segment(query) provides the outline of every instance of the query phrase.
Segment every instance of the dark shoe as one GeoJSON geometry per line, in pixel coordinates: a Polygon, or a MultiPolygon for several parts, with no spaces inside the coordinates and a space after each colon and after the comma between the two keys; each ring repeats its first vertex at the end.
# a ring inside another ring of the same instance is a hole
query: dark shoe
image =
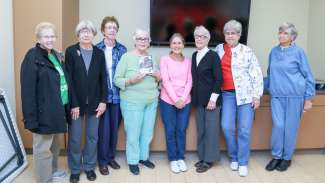
{"type": "Polygon", "coordinates": [[[131,173],[135,175],[139,175],[139,169],[138,165],[133,165],[129,164],[129,169],[131,173]]]}
{"type": "Polygon", "coordinates": [[[71,174],[70,177],[70,183],[78,183],[80,179],[80,174],[71,174]]]}
{"type": "Polygon", "coordinates": [[[156,167],[155,166],[151,161],[147,160],[143,161],[145,160],[140,160],[139,163],[140,163],[147,167],[152,169],[156,167]]]}
{"type": "Polygon", "coordinates": [[[96,180],[96,175],[94,171],[95,170],[91,170],[89,171],[85,171],[87,179],[90,181],[92,181],[96,180]]]}
{"type": "Polygon", "coordinates": [[[111,161],[107,164],[114,169],[120,169],[120,165],[114,160],[111,161]]]}
{"type": "Polygon", "coordinates": [[[101,166],[103,167],[99,167],[99,170],[102,175],[108,175],[109,174],[109,170],[107,166],[101,166]]]}
{"type": "Polygon", "coordinates": [[[280,171],[283,172],[281,171],[286,171],[291,164],[291,160],[282,160],[280,164],[276,167],[276,170],[280,171]]]}
{"type": "Polygon", "coordinates": [[[211,168],[212,167],[212,163],[204,162],[203,161],[199,167],[197,167],[196,172],[201,173],[205,172],[211,168]]]}
{"type": "Polygon", "coordinates": [[[203,162],[201,159],[200,161],[199,161],[193,165],[197,168],[200,167],[203,162]]]}
{"type": "Polygon", "coordinates": [[[276,169],[279,164],[280,164],[282,160],[280,159],[272,159],[267,165],[265,168],[267,171],[272,171],[276,169]]]}

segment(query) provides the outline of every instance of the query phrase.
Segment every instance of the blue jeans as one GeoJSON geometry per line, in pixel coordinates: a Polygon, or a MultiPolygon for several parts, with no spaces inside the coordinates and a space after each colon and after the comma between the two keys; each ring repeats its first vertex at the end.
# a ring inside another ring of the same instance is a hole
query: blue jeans
{"type": "Polygon", "coordinates": [[[167,103],[162,100],[160,100],[160,112],[165,129],[166,142],[167,148],[168,157],[169,161],[173,161],[177,160],[184,159],[185,150],[186,144],[186,130],[188,126],[190,110],[191,109],[191,105],[189,104],[185,105],[185,107],[181,109],[176,108],[175,106],[167,103]]]}
{"type": "Polygon", "coordinates": [[[303,112],[304,101],[303,97],[299,98],[291,97],[271,97],[271,106],[273,126],[272,129],[271,143],[272,155],[274,159],[280,159],[291,160],[293,155],[296,143],[297,136],[300,124],[302,112],[303,112]]]}
{"type": "Polygon", "coordinates": [[[250,103],[238,106],[237,105],[235,92],[222,92],[222,97],[223,101],[222,106],[222,116],[221,123],[226,142],[227,146],[228,155],[230,159],[230,161],[234,162],[238,162],[240,166],[247,166],[250,154],[251,130],[253,122],[254,114],[254,110],[250,103]],[[237,117],[237,129],[236,126],[236,115],[237,117]]]}
{"type": "Polygon", "coordinates": [[[126,135],[126,156],[128,164],[133,165],[138,164],[139,160],[145,160],[149,159],[149,148],[151,141],[153,137],[153,133],[156,119],[156,115],[158,100],[155,100],[150,103],[137,103],[129,102],[121,99],[121,110],[124,120],[124,124],[126,135]]]}

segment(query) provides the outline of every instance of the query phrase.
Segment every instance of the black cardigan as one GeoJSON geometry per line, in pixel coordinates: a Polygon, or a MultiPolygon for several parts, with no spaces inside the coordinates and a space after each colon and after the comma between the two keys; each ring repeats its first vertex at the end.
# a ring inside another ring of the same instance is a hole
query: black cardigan
{"type": "Polygon", "coordinates": [[[93,52],[90,65],[89,67],[88,74],[81,54],[79,42],[71,46],[66,49],[65,58],[66,69],[69,75],[71,82],[70,81],[71,87],[70,85],[72,95],[71,100],[71,108],[80,107],[80,115],[86,114],[92,115],[96,113],[95,109],[96,110],[100,102],[106,103],[107,99],[107,82],[106,69],[105,56],[103,51],[94,46],[93,47],[93,52]],[[88,105],[86,104],[88,99],[88,105]]]}
{"type": "MultiPolygon", "coordinates": [[[[191,97],[193,106],[206,106],[210,99],[212,93],[216,93],[220,95],[221,94],[222,74],[220,61],[219,57],[215,51],[209,50],[204,56],[197,67],[196,60],[197,51],[193,53],[192,58],[192,70],[191,68],[193,83],[191,94],[191,97]]],[[[217,101],[217,105],[220,105],[220,100],[221,96],[219,96],[217,101]]]]}

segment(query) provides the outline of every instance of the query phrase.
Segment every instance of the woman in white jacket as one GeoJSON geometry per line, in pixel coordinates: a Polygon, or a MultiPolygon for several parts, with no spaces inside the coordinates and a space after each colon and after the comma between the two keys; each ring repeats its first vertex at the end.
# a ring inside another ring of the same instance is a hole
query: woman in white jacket
{"type": "Polygon", "coordinates": [[[260,104],[260,98],[263,93],[263,75],[257,59],[251,48],[239,43],[242,30],[242,26],[237,20],[231,20],[225,24],[224,29],[225,43],[217,46],[216,51],[221,59],[222,75],[223,78],[222,93],[223,102],[222,107],[222,115],[221,124],[227,144],[228,155],[230,160],[230,168],[234,171],[238,170],[240,176],[248,176],[248,170],[247,168],[250,151],[251,131],[254,115],[254,110],[258,108],[260,104]]]}

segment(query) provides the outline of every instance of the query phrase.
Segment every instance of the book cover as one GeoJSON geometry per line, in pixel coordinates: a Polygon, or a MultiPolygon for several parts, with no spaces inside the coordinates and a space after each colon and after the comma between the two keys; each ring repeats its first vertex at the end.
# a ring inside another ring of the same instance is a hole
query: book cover
{"type": "Polygon", "coordinates": [[[154,69],[152,57],[151,55],[147,55],[149,56],[144,56],[140,57],[139,64],[139,69],[140,73],[145,74],[149,74],[154,72],[154,69]]]}

